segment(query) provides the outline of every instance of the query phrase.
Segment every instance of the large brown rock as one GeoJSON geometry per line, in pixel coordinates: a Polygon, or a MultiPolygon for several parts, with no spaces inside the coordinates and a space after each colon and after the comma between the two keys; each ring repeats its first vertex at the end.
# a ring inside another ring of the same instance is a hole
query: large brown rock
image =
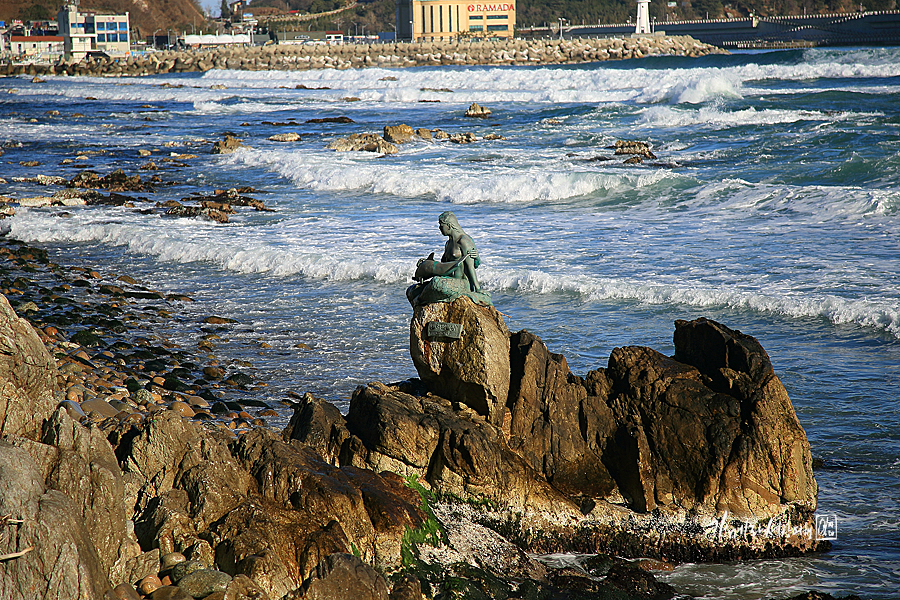
{"type": "Polygon", "coordinates": [[[522,456],[556,488],[573,498],[588,500],[594,498],[619,499],[617,487],[603,461],[607,443],[614,429],[613,415],[605,400],[610,384],[603,371],[591,371],[586,382],[571,375],[564,356],[550,352],[539,338],[526,330],[513,335],[511,339],[511,384],[509,403],[511,413],[510,444],[512,449],[522,456]]]}
{"type": "Polygon", "coordinates": [[[500,313],[491,306],[477,305],[468,298],[462,297],[452,302],[439,302],[415,307],[410,327],[410,352],[419,377],[432,392],[449,400],[465,404],[496,425],[502,425],[505,417],[510,378],[509,346],[509,332],[500,313]],[[454,323],[463,326],[460,339],[434,338],[428,337],[426,327],[429,322],[454,323]]]}
{"type": "Polygon", "coordinates": [[[715,511],[721,474],[735,440],[740,433],[740,402],[730,396],[717,393],[705,386],[698,371],[648,348],[627,347],[614,349],[610,357],[608,371],[614,387],[609,403],[614,416],[613,442],[607,450],[607,461],[623,495],[631,508],[646,513],[657,508],[715,511]]]}
{"type": "Polygon", "coordinates": [[[795,509],[807,514],[815,510],[817,489],[812,473],[809,445],[785,391],[758,341],[717,323],[704,319],[676,323],[674,359],[644,347],[615,348],[606,369],[590,372],[585,380],[571,376],[562,356],[549,353],[541,341],[525,331],[512,337],[511,446],[561,491],[572,497],[621,501],[640,514],[659,509],[667,513],[720,516],[726,513],[742,518],[757,519],[775,516],[795,509]]]}
{"type": "Polygon", "coordinates": [[[96,548],[102,571],[115,579],[123,575],[127,562],[141,554],[137,541],[127,528],[124,501],[124,487],[122,474],[111,446],[102,431],[95,425],[83,426],[73,420],[63,408],[59,408],[45,425],[43,442],[54,450],[44,455],[53,459],[45,462],[44,467],[48,472],[45,476],[47,486],[65,493],[74,502],[96,548]]]}
{"type": "Polygon", "coordinates": [[[776,505],[791,505],[811,514],[817,506],[817,485],[814,479],[810,446],[783,385],[775,374],[768,356],[756,339],[704,318],[689,322],[677,320],[675,335],[675,359],[693,365],[710,380],[710,387],[733,397],[740,402],[741,431],[722,473],[720,494],[717,505],[718,511],[729,510],[735,514],[764,515],[773,511],[776,505]]]}
{"type": "Polygon", "coordinates": [[[339,468],[328,464],[313,450],[297,442],[285,442],[272,431],[258,429],[244,435],[233,447],[234,455],[254,478],[259,495],[254,495],[214,525],[215,536],[223,541],[216,549],[217,560],[225,571],[244,573],[267,589],[272,597],[279,597],[297,588],[322,559],[335,552],[357,552],[367,561],[385,567],[399,565],[401,544],[406,531],[420,526],[425,520],[418,494],[407,486],[398,475],[386,472],[381,474],[351,466],[339,468]]]}
{"type": "Polygon", "coordinates": [[[55,391],[57,371],[55,362],[28,321],[17,316],[5,296],[0,295],[0,436],[21,436],[36,440],[40,438],[43,423],[56,409],[55,391]]]}
{"type": "Polygon", "coordinates": [[[307,393],[299,404],[295,406],[295,411],[288,425],[282,433],[285,442],[295,439],[319,453],[322,458],[333,465],[338,465],[340,451],[350,436],[344,417],[336,406],[328,402],[320,400],[307,393]]]}
{"type": "MultiPolygon", "coordinates": [[[[435,491],[466,498],[488,499],[500,507],[484,520],[502,527],[520,543],[535,551],[607,551],[687,558],[731,558],[806,551],[820,547],[809,527],[817,499],[808,444],[783,388],[758,341],[713,322],[702,320],[676,325],[676,360],[644,347],[616,348],[605,367],[580,378],[571,374],[563,356],[551,353],[537,337],[525,331],[511,336],[511,384],[507,399],[508,417],[491,422],[478,412],[498,414],[481,404],[481,412],[439,395],[462,387],[450,368],[447,383],[434,377],[390,386],[374,383],[355,391],[346,420],[320,404],[306,406],[306,423],[296,415],[291,427],[339,464],[349,464],[417,476],[435,491]],[[733,518],[767,533],[724,540],[720,525],[733,518]]],[[[459,323],[451,305],[437,305],[431,319],[459,323]]],[[[428,313],[420,310],[414,328],[423,332],[428,313]]],[[[417,352],[433,357],[433,346],[422,344],[417,352]]],[[[465,359],[467,345],[458,351],[458,362],[465,359]]]]}
{"type": "Polygon", "coordinates": [[[383,137],[387,141],[395,144],[400,143],[407,143],[415,137],[415,132],[411,126],[404,124],[398,125],[389,125],[384,127],[384,133],[383,137]]]}
{"type": "Polygon", "coordinates": [[[467,407],[457,410],[449,400],[416,390],[424,395],[415,396],[397,387],[374,383],[355,390],[347,417],[347,427],[352,436],[340,453],[341,461],[371,468],[387,468],[408,475],[418,475],[435,490],[456,496],[489,499],[513,510],[557,510],[561,513],[574,508],[573,504],[555,490],[517,454],[510,449],[501,430],[467,407]],[[352,439],[358,439],[362,443],[354,444],[352,439]]]}
{"type": "Polygon", "coordinates": [[[0,562],[0,598],[100,598],[109,587],[110,574],[121,573],[128,562],[141,552],[128,528],[122,500],[122,476],[110,444],[96,426],[85,427],[73,421],[64,409],[55,410],[57,365],[30,325],[15,315],[4,296],[0,296],[0,432],[4,436],[0,446],[0,504],[0,555],[22,551],[26,544],[35,549],[21,557],[0,562]],[[23,522],[6,524],[5,515],[23,522]]]}
{"type": "Polygon", "coordinates": [[[381,574],[352,554],[342,553],[335,553],[324,558],[305,582],[300,594],[296,597],[305,600],[330,600],[338,598],[352,598],[356,600],[389,600],[389,588],[387,582],[381,574]]]}
{"type": "Polygon", "coordinates": [[[45,488],[42,470],[27,447],[34,442],[18,437],[23,445],[18,447],[0,439],[0,516],[4,517],[0,525],[0,554],[12,554],[32,549],[22,556],[0,562],[0,600],[31,600],[35,598],[58,600],[77,598],[88,600],[102,600],[109,589],[109,582],[82,518],[82,508],[62,492],[45,488]],[[6,523],[6,515],[21,522],[6,523]]]}
{"type": "MultiPolygon", "coordinates": [[[[135,514],[142,514],[155,499],[176,488],[186,492],[189,503],[187,514],[197,527],[202,528],[239,504],[247,492],[251,481],[249,476],[232,457],[227,444],[229,434],[219,434],[200,425],[183,419],[173,411],[162,411],[131,433],[124,437],[117,450],[124,476],[126,507],[135,514]]],[[[165,552],[175,548],[163,548],[165,552]]]]}

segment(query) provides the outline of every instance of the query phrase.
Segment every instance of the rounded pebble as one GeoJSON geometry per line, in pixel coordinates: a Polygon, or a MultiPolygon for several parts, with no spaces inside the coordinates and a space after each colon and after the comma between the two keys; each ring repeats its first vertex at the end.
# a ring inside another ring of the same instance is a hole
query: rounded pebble
{"type": "Polygon", "coordinates": [[[112,596],[117,600],[140,600],[140,596],[134,586],[128,583],[121,583],[112,589],[112,596]]]}
{"type": "Polygon", "coordinates": [[[73,420],[79,421],[87,416],[78,403],[70,400],[66,400],[62,402],[61,401],[60,406],[64,408],[73,420]]]}
{"type": "Polygon", "coordinates": [[[186,403],[181,401],[176,401],[169,404],[169,409],[178,413],[182,416],[188,418],[194,417],[195,413],[193,409],[186,403]]]}
{"type": "Polygon", "coordinates": [[[143,388],[138,388],[132,395],[132,399],[138,404],[144,406],[155,402],[151,392],[143,388]]]}
{"type": "Polygon", "coordinates": [[[208,569],[208,566],[202,562],[198,561],[185,561],[179,563],[172,567],[170,574],[171,579],[177,584],[186,576],[196,571],[208,569]]]}
{"type": "Polygon", "coordinates": [[[163,555],[160,560],[161,564],[161,570],[165,571],[172,568],[177,564],[184,562],[188,559],[180,552],[171,552],[163,555]]]}
{"type": "Polygon", "coordinates": [[[199,569],[183,576],[178,582],[178,587],[195,598],[204,598],[216,592],[224,592],[232,578],[228,575],[220,571],[209,569],[199,569]]]}
{"type": "Polygon", "coordinates": [[[139,591],[145,595],[149,595],[158,588],[162,587],[162,583],[159,577],[155,575],[148,575],[139,582],[139,591]]]}

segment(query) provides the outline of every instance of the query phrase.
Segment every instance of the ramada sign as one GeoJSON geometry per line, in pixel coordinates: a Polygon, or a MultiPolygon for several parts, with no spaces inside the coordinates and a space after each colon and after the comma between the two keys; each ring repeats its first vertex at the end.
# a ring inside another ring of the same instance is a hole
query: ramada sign
{"type": "Polygon", "coordinates": [[[498,4],[469,4],[467,7],[468,12],[496,12],[515,11],[515,3],[500,3],[498,4]]]}

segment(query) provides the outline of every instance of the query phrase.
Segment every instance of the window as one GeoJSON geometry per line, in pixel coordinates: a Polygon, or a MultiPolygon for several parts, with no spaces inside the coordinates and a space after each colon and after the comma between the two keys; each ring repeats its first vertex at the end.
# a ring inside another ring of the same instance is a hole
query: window
{"type": "Polygon", "coordinates": [[[507,19],[507,15],[490,15],[486,16],[487,20],[505,20],[507,19]]]}
{"type": "Polygon", "coordinates": [[[119,22],[118,25],[118,29],[121,31],[127,31],[127,23],[125,22],[119,22]]]}
{"type": "Polygon", "coordinates": [[[104,33],[99,33],[101,34],[97,34],[97,41],[100,42],[106,42],[106,34],[104,33]]]}
{"type": "Polygon", "coordinates": [[[96,29],[99,31],[105,31],[106,29],[106,24],[103,22],[97,22],[96,25],[96,29]]]}
{"type": "Polygon", "coordinates": [[[119,36],[119,41],[122,42],[128,42],[128,34],[126,33],[120,33],[119,36]]]}
{"type": "Polygon", "coordinates": [[[86,23],[85,26],[85,33],[94,33],[94,24],[92,23],[86,23]]]}
{"type": "Polygon", "coordinates": [[[470,25],[469,27],[469,31],[482,31],[482,25],[478,24],[480,25],[470,25]]]}
{"type": "Polygon", "coordinates": [[[508,31],[508,25],[488,25],[487,28],[488,31],[508,31]]]}
{"type": "Polygon", "coordinates": [[[469,16],[469,20],[471,21],[478,20],[478,21],[483,20],[483,15],[476,15],[472,16],[469,16]]]}

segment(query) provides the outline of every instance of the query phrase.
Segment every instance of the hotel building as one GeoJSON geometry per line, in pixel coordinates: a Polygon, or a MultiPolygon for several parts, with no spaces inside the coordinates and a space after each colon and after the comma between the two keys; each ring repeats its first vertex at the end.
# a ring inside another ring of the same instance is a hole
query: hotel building
{"type": "Polygon", "coordinates": [[[486,3],[467,2],[456,0],[397,0],[396,6],[398,33],[399,40],[419,42],[426,41],[452,41],[460,39],[486,39],[513,38],[515,28],[515,0],[506,2],[486,3]]]}

